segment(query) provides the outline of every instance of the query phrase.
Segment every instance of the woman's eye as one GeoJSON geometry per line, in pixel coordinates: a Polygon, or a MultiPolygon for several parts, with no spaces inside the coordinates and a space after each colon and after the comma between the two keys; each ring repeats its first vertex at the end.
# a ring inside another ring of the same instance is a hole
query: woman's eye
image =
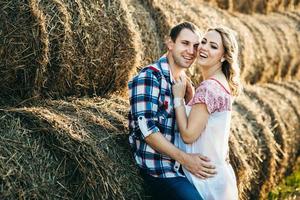
{"type": "Polygon", "coordinates": [[[215,46],[211,46],[211,48],[216,49],[218,48],[215,46]]]}
{"type": "Polygon", "coordinates": [[[201,41],[201,44],[205,44],[206,42],[205,41],[201,41]]]}

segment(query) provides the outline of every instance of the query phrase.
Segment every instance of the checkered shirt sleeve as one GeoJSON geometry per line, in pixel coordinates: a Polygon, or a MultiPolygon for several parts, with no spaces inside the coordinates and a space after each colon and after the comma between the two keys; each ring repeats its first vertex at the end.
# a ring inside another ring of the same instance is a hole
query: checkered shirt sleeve
{"type": "Polygon", "coordinates": [[[142,139],[153,133],[160,131],[158,127],[155,125],[155,121],[157,121],[157,116],[159,100],[159,90],[160,84],[155,75],[154,75],[152,70],[146,70],[142,72],[135,77],[133,79],[129,84],[129,92],[131,108],[131,116],[134,123],[139,123],[134,126],[139,127],[141,131],[141,135],[142,139]]]}

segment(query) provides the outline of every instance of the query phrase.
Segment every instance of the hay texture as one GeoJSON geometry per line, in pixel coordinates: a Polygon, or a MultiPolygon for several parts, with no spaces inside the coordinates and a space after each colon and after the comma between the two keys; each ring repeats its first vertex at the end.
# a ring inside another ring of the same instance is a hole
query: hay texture
{"type": "Polygon", "coordinates": [[[270,1],[262,0],[255,0],[251,1],[247,0],[210,0],[208,1],[202,1],[204,2],[208,2],[212,5],[217,7],[231,11],[235,11],[243,13],[251,14],[252,13],[260,13],[264,14],[277,11],[291,11],[296,10],[300,8],[300,2],[297,0],[285,1],[287,0],[274,0],[270,1]]]}
{"type": "MultiPolygon", "coordinates": [[[[272,84],[267,84],[256,86],[247,86],[243,95],[236,99],[234,106],[233,119],[231,126],[233,138],[230,142],[231,148],[233,154],[239,153],[243,155],[238,162],[245,166],[236,165],[235,169],[242,167],[249,170],[242,171],[248,174],[242,176],[238,175],[240,195],[240,199],[266,199],[269,190],[277,184],[280,179],[288,173],[299,155],[299,135],[300,117],[299,112],[300,108],[299,89],[299,81],[272,84]],[[238,143],[241,149],[238,149],[238,145],[232,145],[238,143]]],[[[236,158],[233,158],[233,164],[235,167],[236,158]]],[[[238,170],[237,174],[241,173],[238,170]]]]}
{"type": "MultiPolygon", "coordinates": [[[[0,186],[4,190],[0,191],[1,199],[30,198],[44,196],[49,199],[57,198],[76,199],[147,199],[143,182],[134,163],[128,142],[127,114],[129,104],[118,96],[111,96],[107,98],[56,100],[49,100],[43,103],[37,103],[29,107],[2,109],[1,114],[1,143],[0,160],[2,164],[0,169],[1,177],[0,186]],[[50,189],[57,190],[57,193],[47,193],[50,189]]],[[[244,94],[237,98],[233,107],[230,142],[230,159],[237,176],[240,199],[265,199],[268,192],[292,169],[299,154],[300,104],[299,93],[300,85],[299,81],[277,83],[252,86],[246,86],[244,94]]]]}
{"type": "Polygon", "coordinates": [[[34,0],[8,1],[0,1],[0,58],[0,82],[2,94],[27,98],[41,95],[53,97],[58,97],[72,95],[91,95],[95,94],[102,95],[106,93],[121,93],[123,88],[127,85],[128,78],[138,62],[136,42],[136,34],[127,12],[127,6],[124,1],[83,1],[79,0],[69,1],[64,0],[38,1],[34,0]]]}
{"type": "MultiPolygon", "coordinates": [[[[299,15],[298,2],[290,3],[295,8],[269,13],[265,15],[257,14],[247,15],[242,13],[219,9],[217,4],[207,3],[195,0],[173,1],[148,0],[144,1],[132,0],[104,1],[61,0],[41,1],[33,0],[9,1],[5,0],[0,2],[0,83],[1,95],[11,98],[32,98],[41,96],[54,98],[73,95],[77,96],[115,94],[125,95],[127,91],[127,82],[141,67],[151,63],[167,50],[163,42],[172,26],[183,21],[190,21],[199,26],[202,33],[209,27],[221,24],[228,26],[237,31],[241,52],[240,59],[243,81],[251,84],[287,80],[300,79],[299,67],[300,63],[299,15]]],[[[194,81],[198,82],[201,80],[199,72],[195,66],[190,71],[194,81]]],[[[226,7],[231,8],[232,1],[225,1],[217,1],[226,7]]],[[[276,5],[269,2],[270,6],[286,5],[282,0],[276,5]]],[[[247,3],[251,4],[254,2],[244,1],[247,3]]]]}
{"type": "MultiPolygon", "coordinates": [[[[300,25],[299,10],[289,10],[282,12],[270,13],[266,15],[256,14],[251,15],[235,12],[230,12],[218,8],[207,3],[202,3],[196,0],[188,0],[184,1],[163,1],[158,5],[157,1],[151,1],[152,4],[151,11],[155,16],[156,12],[158,16],[156,19],[160,20],[162,15],[164,20],[156,24],[165,23],[171,27],[176,24],[183,21],[190,21],[195,23],[203,33],[208,27],[220,25],[225,25],[235,30],[238,34],[238,40],[240,48],[240,63],[243,81],[250,84],[289,80],[300,79],[300,72],[299,68],[300,62],[300,42],[299,29],[300,25]],[[163,13],[157,11],[158,8],[163,13]]],[[[200,73],[196,67],[192,67],[191,72],[194,81],[199,82],[200,73]]]]}
{"type": "Polygon", "coordinates": [[[47,102],[43,105],[6,110],[1,112],[1,137],[0,172],[1,176],[0,183],[1,187],[0,195],[1,199],[117,199],[144,199],[143,183],[134,164],[129,147],[127,133],[127,122],[124,117],[127,112],[127,103],[115,98],[110,100],[104,99],[88,99],[64,101],[55,101],[47,102]]]}

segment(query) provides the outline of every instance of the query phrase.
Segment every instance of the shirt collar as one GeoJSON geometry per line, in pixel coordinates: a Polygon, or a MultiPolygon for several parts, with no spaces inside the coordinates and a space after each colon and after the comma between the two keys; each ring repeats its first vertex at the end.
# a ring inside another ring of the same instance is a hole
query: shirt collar
{"type": "Polygon", "coordinates": [[[172,84],[174,79],[171,72],[169,63],[168,62],[167,54],[165,54],[157,61],[159,62],[157,62],[162,71],[163,74],[170,84],[172,84]]]}

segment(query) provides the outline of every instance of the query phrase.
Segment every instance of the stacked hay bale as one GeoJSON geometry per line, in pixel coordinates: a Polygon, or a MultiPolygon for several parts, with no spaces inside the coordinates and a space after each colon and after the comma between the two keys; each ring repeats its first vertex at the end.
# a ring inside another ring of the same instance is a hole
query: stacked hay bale
{"type": "Polygon", "coordinates": [[[136,34],[127,12],[127,6],[122,0],[110,2],[102,1],[77,1],[55,0],[47,1],[25,0],[15,1],[1,1],[0,6],[0,35],[0,54],[1,58],[0,65],[0,85],[2,94],[24,98],[42,95],[54,97],[70,95],[91,95],[96,94],[101,95],[114,91],[123,92],[127,84],[128,78],[139,62],[137,57],[136,34]]]}
{"type": "Polygon", "coordinates": [[[299,81],[295,81],[276,84],[266,84],[259,86],[247,86],[243,95],[236,99],[234,106],[233,118],[231,126],[232,133],[230,143],[231,151],[232,155],[231,159],[237,175],[239,184],[240,199],[266,199],[268,191],[277,184],[280,179],[289,171],[299,155],[299,145],[300,137],[298,133],[300,126],[300,117],[299,112],[300,108],[299,89],[299,81]],[[234,156],[239,154],[238,158],[234,156]]]}
{"type": "Polygon", "coordinates": [[[1,129],[1,149],[0,160],[1,164],[0,175],[0,199],[30,198],[57,199],[63,198],[68,199],[140,199],[144,196],[142,181],[134,164],[129,147],[127,135],[127,122],[124,117],[127,112],[127,104],[118,97],[109,99],[88,99],[65,101],[51,101],[28,108],[11,109],[1,113],[0,121],[1,129]]]}
{"type": "Polygon", "coordinates": [[[156,22],[153,18],[146,5],[138,0],[125,0],[128,8],[129,15],[132,19],[134,26],[138,35],[139,41],[137,41],[138,48],[137,50],[140,57],[140,62],[138,65],[138,71],[142,67],[151,63],[158,59],[161,54],[161,49],[160,45],[164,43],[164,41],[160,40],[158,27],[156,26],[156,22]]]}
{"type": "MultiPolygon", "coordinates": [[[[203,31],[208,27],[223,24],[235,29],[238,33],[241,54],[242,80],[252,84],[279,81],[283,82],[245,87],[245,94],[238,98],[234,105],[230,144],[230,158],[237,175],[240,199],[250,199],[265,198],[268,190],[291,169],[299,152],[299,140],[300,116],[299,81],[287,81],[300,78],[300,50],[298,1],[267,3],[240,1],[260,12],[268,12],[279,5],[284,7],[285,12],[272,13],[268,15],[249,15],[225,11],[195,0],[178,1],[138,0],[98,1],[36,0],[2,0],[0,4],[0,82],[1,96],[12,98],[24,98],[40,96],[61,97],[72,95],[106,95],[114,92],[120,96],[109,96],[110,99],[99,98],[91,99],[49,100],[45,102],[36,102],[29,107],[2,109],[0,119],[1,140],[0,157],[0,199],[32,198],[99,199],[145,199],[142,182],[131,156],[128,141],[126,116],[129,104],[120,97],[126,92],[127,81],[140,67],[153,61],[165,50],[164,39],[173,25],[182,21],[192,21],[203,31]]],[[[218,0],[216,4],[222,3],[224,9],[243,11],[239,6],[233,8],[233,1],[218,0]]],[[[192,68],[193,81],[198,82],[202,79],[197,68],[192,68]]]]}
{"type": "MultiPolygon", "coordinates": [[[[240,46],[241,59],[242,79],[247,83],[254,84],[258,82],[262,83],[276,81],[300,79],[300,72],[299,68],[300,62],[300,41],[298,32],[300,23],[299,16],[292,11],[281,13],[272,13],[268,15],[247,15],[240,13],[232,13],[216,8],[204,3],[200,3],[196,0],[187,0],[184,2],[180,1],[175,3],[171,1],[165,1],[158,6],[162,10],[166,21],[172,26],[181,21],[187,20],[192,22],[199,26],[202,31],[206,30],[209,27],[219,25],[225,25],[235,30],[238,34],[238,38],[240,46]]],[[[194,77],[194,81],[199,82],[199,72],[193,68],[192,73],[194,77]]],[[[156,1],[150,1],[157,6],[156,1]]],[[[156,9],[151,12],[156,13],[156,9]]]]}
{"type": "Polygon", "coordinates": [[[254,12],[261,13],[267,13],[277,11],[285,11],[296,10],[300,8],[300,4],[298,0],[289,1],[281,0],[270,1],[260,0],[248,1],[250,0],[235,0],[231,1],[227,0],[209,0],[210,4],[214,6],[216,6],[222,9],[224,9],[232,11],[236,11],[249,14],[254,12]]]}
{"type": "MultiPolygon", "coordinates": [[[[19,195],[25,198],[43,196],[50,198],[65,197],[71,199],[77,198],[104,199],[147,199],[143,186],[143,182],[134,163],[128,142],[128,132],[126,116],[129,104],[118,96],[112,96],[107,99],[101,98],[87,99],[51,100],[28,107],[2,110],[0,120],[2,136],[1,141],[0,162],[4,164],[0,169],[1,178],[0,185],[4,189],[0,192],[1,198],[12,199],[19,195]],[[56,189],[57,193],[45,193],[52,188],[56,189]]],[[[237,175],[240,199],[264,199],[269,191],[293,166],[298,155],[300,138],[298,131],[300,127],[300,104],[299,93],[300,85],[299,81],[274,84],[266,84],[259,86],[247,86],[244,94],[237,99],[234,105],[231,127],[230,148],[230,156],[231,162],[237,175]]]]}
{"type": "MultiPolygon", "coordinates": [[[[122,0],[110,2],[102,1],[79,1],[53,0],[49,1],[23,0],[21,1],[1,1],[0,8],[1,26],[0,53],[1,57],[0,66],[0,85],[3,96],[27,98],[41,95],[55,97],[74,95],[80,96],[87,95],[102,95],[110,93],[116,93],[125,94],[128,80],[139,68],[155,60],[165,51],[164,40],[169,31],[170,27],[181,21],[192,21],[203,31],[208,27],[220,24],[226,25],[238,31],[241,52],[242,77],[247,83],[266,82],[277,80],[291,80],[300,77],[299,66],[300,40],[297,33],[299,26],[299,13],[292,11],[281,13],[273,13],[267,16],[263,15],[255,15],[251,16],[238,13],[230,13],[194,0],[179,1],[175,2],[151,0],[142,2],[134,0],[122,0]]],[[[195,80],[200,80],[199,72],[193,67],[191,71],[195,80]]]]}

